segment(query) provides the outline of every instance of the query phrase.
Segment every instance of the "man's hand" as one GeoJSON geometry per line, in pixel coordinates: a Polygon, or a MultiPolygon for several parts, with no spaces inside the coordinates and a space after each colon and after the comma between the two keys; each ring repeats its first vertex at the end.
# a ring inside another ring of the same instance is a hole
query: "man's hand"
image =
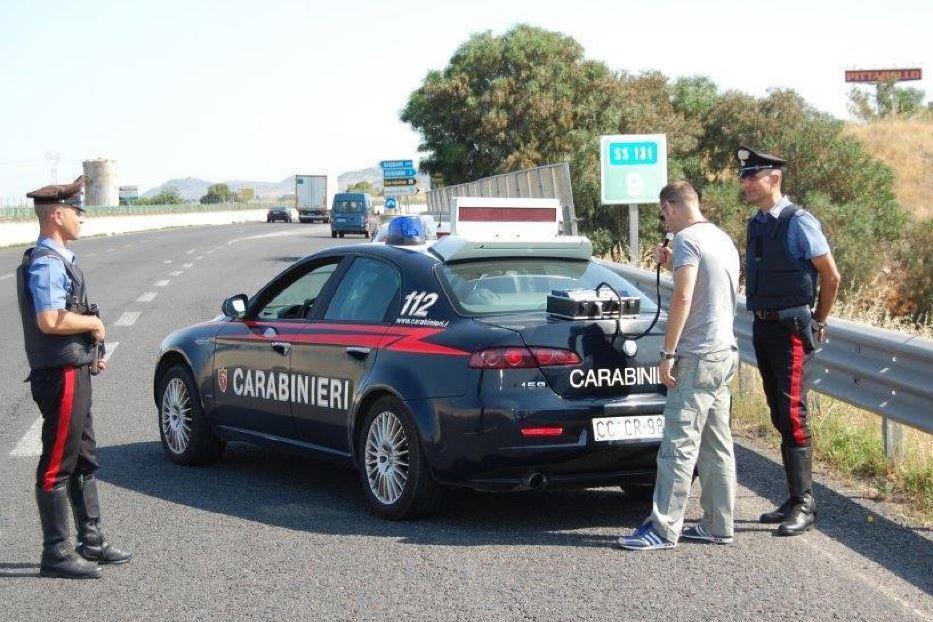
{"type": "Polygon", "coordinates": [[[659,245],[655,247],[653,255],[655,263],[664,267],[669,270],[671,269],[671,265],[673,253],[672,249],[666,246],[659,245]]]}
{"type": "Polygon", "coordinates": [[[87,316],[94,320],[94,325],[91,329],[91,333],[93,338],[96,343],[102,343],[105,339],[105,327],[103,322],[99,317],[91,316],[87,316]]]}
{"type": "Polygon", "coordinates": [[[102,371],[106,369],[107,365],[106,361],[102,359],[100,359],[97,364],[98,372],[102,371]]]}
{"type": "Polygon", "coordinates": [[[662,383],[669,388],[674,388],[676,384],[676,379],[672,373],[675,360],[673,359],[662,359],[659,366],[660,376],[662,383]]]}

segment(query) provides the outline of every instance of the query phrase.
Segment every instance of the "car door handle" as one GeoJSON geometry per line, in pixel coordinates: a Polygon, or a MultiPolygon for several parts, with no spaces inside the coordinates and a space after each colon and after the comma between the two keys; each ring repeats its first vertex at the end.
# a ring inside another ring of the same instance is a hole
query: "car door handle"
{"type": "Polygon", "coordinates": [[[271,348],[283,355],[287,355],[290,349],[290,344],[285,342],[275,342],[271,344],[271,348]]]}
{"type": "Polygon", "coordinates": [[[366,347],[355,347],[351,346],[346,348],[346,353],[352,357],[361,361],[366,359],[370,353],[370,348],[366,347]]]}

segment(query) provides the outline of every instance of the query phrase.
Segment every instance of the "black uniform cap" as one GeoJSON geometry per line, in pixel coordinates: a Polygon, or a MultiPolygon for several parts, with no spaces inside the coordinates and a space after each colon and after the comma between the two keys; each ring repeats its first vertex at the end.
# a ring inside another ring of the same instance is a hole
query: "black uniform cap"
{"type": "Polygon", "coordinates": [[[62,204],[66,204],[84,212],[84,193],[85,179],[83,175],[70,184],[58,185],[48,185],[28,193],[26,196],[33,199],[35,205],[62,204]]]}
{"type": "Polygon", "coordinates": [[[781,168],[787,164],[786,160],[771,154],[758,152],[742,144],[736,151],[736,156],[740,164],[739,177],[744,178],[754,174],[761,170],[781,168]]]}

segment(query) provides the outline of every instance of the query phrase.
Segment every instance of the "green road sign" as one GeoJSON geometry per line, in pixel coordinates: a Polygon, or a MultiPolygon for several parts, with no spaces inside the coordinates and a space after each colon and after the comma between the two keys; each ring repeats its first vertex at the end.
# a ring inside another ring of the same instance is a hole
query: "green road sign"
{"type": "Polygon", "coordinates": [[[667,182],[666,134],[654,134],[650,135],[619,135],[601,136],[600,143],[601,183],[601,204],[633,204],[656,203],[660,191],[667,182]]]}

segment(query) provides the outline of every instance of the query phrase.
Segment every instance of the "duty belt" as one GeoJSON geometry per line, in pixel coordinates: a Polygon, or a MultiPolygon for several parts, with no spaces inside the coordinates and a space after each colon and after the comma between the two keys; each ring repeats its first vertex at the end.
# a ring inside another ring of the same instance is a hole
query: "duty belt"
{"type": "Polygon", "coordinates": [[[755,310],[753,312],[756,318],[762,320],[775,321],[779,319],[778,311],[755,310]]]}

